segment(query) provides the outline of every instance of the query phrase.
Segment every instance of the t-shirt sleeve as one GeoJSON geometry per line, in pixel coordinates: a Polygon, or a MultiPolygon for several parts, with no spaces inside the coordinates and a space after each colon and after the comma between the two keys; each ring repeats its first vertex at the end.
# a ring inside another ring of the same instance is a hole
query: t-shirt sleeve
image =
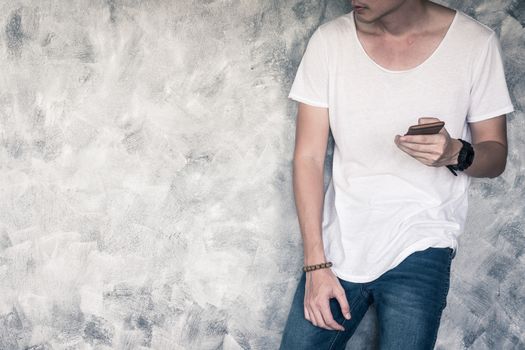
{"type": "Polygon", "coordinates": [[[328,108],[328,58],[325,44],[319,27],[310,38],[296,73],[295,78],[288,96],[288,98],[311,105],[318,107],[323,107],[328,108]]]}
{"type": "Polygon", "coordinates": [[[514,111],[506,82],[505,77],[501,46],[495,32],[493,32],[487,42],[480,55],[474,60],[472,81],[471,79],[470,102],[467,118],[467,122],[475,122],[484,120],[514,111]]]}

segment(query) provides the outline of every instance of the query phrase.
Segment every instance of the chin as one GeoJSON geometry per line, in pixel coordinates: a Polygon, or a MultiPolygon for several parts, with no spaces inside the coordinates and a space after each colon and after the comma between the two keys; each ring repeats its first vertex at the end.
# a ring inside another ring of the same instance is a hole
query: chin
{"type": "Polygon", "coordinates": [[[365,15],[357,13],[355,13],[356,17],[356,19],[362,22],[367,23],[372,23],[377,20],[377,18],[369,14],[365,15]]]}

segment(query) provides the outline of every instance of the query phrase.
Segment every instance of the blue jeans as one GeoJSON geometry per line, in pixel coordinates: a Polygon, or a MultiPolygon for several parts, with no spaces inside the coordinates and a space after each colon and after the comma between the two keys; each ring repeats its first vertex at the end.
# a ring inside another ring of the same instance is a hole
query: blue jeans
{"type": "Polygon", "coordinates": [[[449,288],[451,263],[455,253],[451,248],[440,248],[432,247],[412,253],[398,265],[371,282],[356,283],[338,279],[345,291],[350,307],[351,319],[346,321],[336,298],[330,298],[330,308],[335,321],[344,327],[346,331],[330,330],[315,326],[304,317],[304,298],[306,273],[303,272],[293,299],[281,342],[280,350],[324,350],[345,349],[346,344],[354,333],[371,304],[375,302],[379,331],[379,345],[381,350],[432,350],[435,345],[442,312],[445,307],[449,288]]]}

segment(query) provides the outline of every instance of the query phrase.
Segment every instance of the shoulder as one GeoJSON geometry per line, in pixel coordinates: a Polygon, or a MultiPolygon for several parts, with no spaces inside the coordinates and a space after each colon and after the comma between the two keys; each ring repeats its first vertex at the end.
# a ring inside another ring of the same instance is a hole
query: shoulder
{"type": "Polygon", "coordinates": [[[465,45],[475,50],[476,48],[483,49],[486,45],[489,40],[495,36],[495,31],[491,28],[472,17],[463,12],[458,10],[455,26],[456,26],[456,33],[460,34],[456,37],[465,45]]]}
{"type": "Polygon", "coordinates": [[[352,13],[350,12],[345,14],[341,15],[321,24],[318,28],[324,32],[328,32],[328,33],[337,31],[344,30],[348,27],[349,21],[353,20],[352,17],[352,13]]]}
{"type": "Polygon", "coordinates": [[[335,40],[343,35],[344,36],[347,32],[352,23],[353,19],[351,16],[352,12],[342,15],[323,23],[316,29],[315,33],[322,38],[324,42],[335,40]]]}

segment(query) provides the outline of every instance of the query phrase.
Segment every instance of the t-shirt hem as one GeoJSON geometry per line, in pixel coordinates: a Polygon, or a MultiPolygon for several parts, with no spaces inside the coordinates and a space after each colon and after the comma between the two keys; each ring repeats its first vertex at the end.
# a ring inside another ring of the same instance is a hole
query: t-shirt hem
{"type": "Polygon", "coordinates": [[[404,259],[414,252],[419,251],[426,249],[430,247],[443,248],[449,247],[456,250],[458,246],[453,243],[448,244],[443,242],[443,240],[437,240],[433,237],[432,239],[422,240],[415,243],[409,246],[402,251],[385,271],[381,272],[371,275],[356,275],[348,274],[343,272],[339,269],[332,266],[331,269],[337,277],[349,282],[359,283],[363,283],[370,282],[378,278],[383,274],[399,265],[404,259]]]}
{"type": "Polygon", "coordinates": [[[483,114],[478,116],[470,117],[466,120],[470,123],[473,122],[476,122],[492,118],[497,117],[504,114],[514,112],[515,110],[513,106],[514,105],[508,105],[508,106],[492,112],[483,114]]]}
{"type": "Polygon", "coordinates": [[[293,94],[289,94],[288,98],[301,102],[317,107],[328,108],[328,105],[325,103],[320,102],[316,101],[293,94]]]}

